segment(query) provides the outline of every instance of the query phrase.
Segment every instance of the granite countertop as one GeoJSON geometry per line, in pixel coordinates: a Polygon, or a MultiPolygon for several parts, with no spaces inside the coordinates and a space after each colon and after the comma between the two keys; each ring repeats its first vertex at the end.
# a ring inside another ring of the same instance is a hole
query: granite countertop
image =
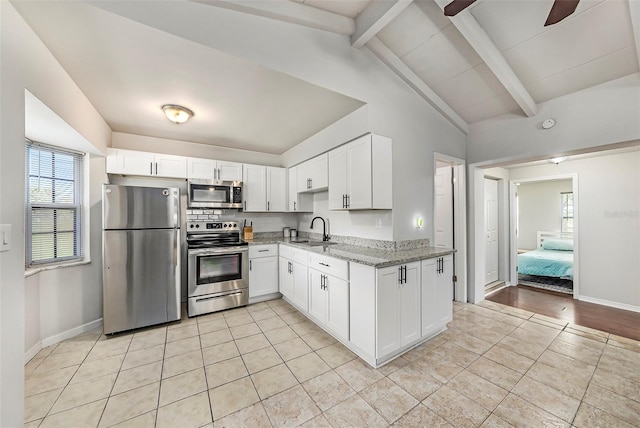
{"type": "Polygon", "coordinates": [[[371,248],[340,243],[324,247],[322,246],[310,246],[299,243],[291,242],[291,238],[277,237],[259,238],[246,241],[251,245],[277,244],[278,243],[285,244],[306,250],[306,251],[329,256],[339,259],[379,268],[448,255],[456,251],[454,249],[431,247],[425,246],[413,249],[393,250],[371,248]]]}

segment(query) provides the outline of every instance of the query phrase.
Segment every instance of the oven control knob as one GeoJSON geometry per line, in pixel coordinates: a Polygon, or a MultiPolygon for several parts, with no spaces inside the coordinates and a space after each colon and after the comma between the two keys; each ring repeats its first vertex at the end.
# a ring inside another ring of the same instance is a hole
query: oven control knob
{"type": "Polygon", "coordinates": [[[198,228],[201,226],[198,224],[197,223],[195,227],[198,228]]]}
{"type": "Polygon", "coordinates": [[[227,224],[224,224],[223,227],[226,228],[227,226],[227,224]]]}
{"type": "Polygon", "coordinates": [[[195,226],[192,224],[188,227],[192,228],[195,226]]]}
{"type": "Polygon", "coordinates": [[[237,227],[237,224],[233,224],[233,227],[237,227]]]}

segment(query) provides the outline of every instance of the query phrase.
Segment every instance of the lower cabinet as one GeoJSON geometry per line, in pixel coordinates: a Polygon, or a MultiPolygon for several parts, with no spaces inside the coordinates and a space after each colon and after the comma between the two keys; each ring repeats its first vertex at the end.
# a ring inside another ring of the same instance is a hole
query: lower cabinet
{"type": "Polygon", "coordinates": [[[313,268],[309,268],[309,314],[339,338],[346,340],[349,338],[349,281],[329,275],[313,268]]]}
{"type": "Polygon", "coordinates": [[[279,271],[279,289],[280,293],[301,310],[307,313],[309,308],[309,295],[306,259],[307,255],[306,251],[291,247],[285,246],[280,246],[279,271]]]}
{"type": "Polygon", "coordinates": [[[252,245],[249,249],[249,298],[251,299],[279,292],[278,275],[278,257],[277,244],[271,244],[269,245],[252,245]]]}
{"type": "Polygon", "coordinates": [[[443,326],[452,320],[453,282],[453,258],[450,254],[446,256],[424,260],[422,262],[422,297],[421,301],[422,309],[422,337],[430,336],[442,330],[443,326]]]}
{"type": "Polygon", "coordinates": [[[421,338],[420,317],[420,261],[407,264],[378,269],[376,274],[377,290],[377,304],[376,328],[378,333],[376,349],[376,358],[383,358],[421,338]]]}
{"type": "Polygon", "coordinates": [[[349,263],[349,292],[350,296],[349,317],[349,345],[360,357],[371,365],[377,367],[443,330],[451,319],[452,309],[452,256],[437,258],[377,269],[373,267],[354,263],[349,263]]]}

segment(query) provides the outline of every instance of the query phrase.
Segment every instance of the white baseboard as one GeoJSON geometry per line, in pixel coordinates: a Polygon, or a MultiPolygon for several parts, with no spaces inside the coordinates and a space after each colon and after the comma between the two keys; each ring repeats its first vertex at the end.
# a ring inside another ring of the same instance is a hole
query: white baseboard
{"type": "Polygon", "coordinates": [[[43,347],[41,341],[38,341],[36,344],[25,353],[25,364],[29,362],[43,347]]]}
{"type": "Polygon", "coordinates": [[[593,303],[605,306],[636,312],[640,312],[640,306],[626,304],[595,298],[580,295],[576,299],[586,302],[593,303]]]}
{"type": "Polygon", "coordinates": [[[102,326],[103,324],[103,319],[102,318],[82,325],[52,336],[42,339],[41,343],[43,348],[60,342],[78,335],[85,332],[89,331],[102,326]]]}

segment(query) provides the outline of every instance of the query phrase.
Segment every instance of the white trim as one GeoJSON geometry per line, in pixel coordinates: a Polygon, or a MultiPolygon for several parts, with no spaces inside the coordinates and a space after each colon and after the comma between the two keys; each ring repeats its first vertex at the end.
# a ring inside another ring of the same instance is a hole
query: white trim
{"type": "Polygon", "coordinates": [[[25,357],[24,364],[27,364],[31,359],[37,355],[39,351],[43,349],[42,343],[43,342],[39,341],[25,353],[25,357]]]}
{"type": "Polygon", "coordinates": [[[50,345],[56,344],[65,340],[76,336],[80,334],[97,328],[103,326],[103,317],[98,319],[90,322],[68,330],[58,334],[42,339],[41,342],[42,347],[52,346],[50,345]]]}
{"type": "Polygon", "coordinates": [[[629,3],[632,27],[635,40],[636,51],[637,59],[640,64],[640,2],[631,0],[629,3]]]}
{"type": "Polygon", "coordinates": [[[24,274],[25,278],[29,277],[42,272],[55,269],[72,267],[90,264],[91,260],[87,257],[85,260],[66,262],[68,263],[60,263],[42,266],[36,268],[32,268],[26,269],[24,274]]]}
{"type": "Polygon", "coordinates": [[[612,301],[601,299],[583,296],[579,296],[578,300],[582,301],[601,305],[615,308],[630,311],[640,313],[640,306],[631,305],[612,301]]]}

